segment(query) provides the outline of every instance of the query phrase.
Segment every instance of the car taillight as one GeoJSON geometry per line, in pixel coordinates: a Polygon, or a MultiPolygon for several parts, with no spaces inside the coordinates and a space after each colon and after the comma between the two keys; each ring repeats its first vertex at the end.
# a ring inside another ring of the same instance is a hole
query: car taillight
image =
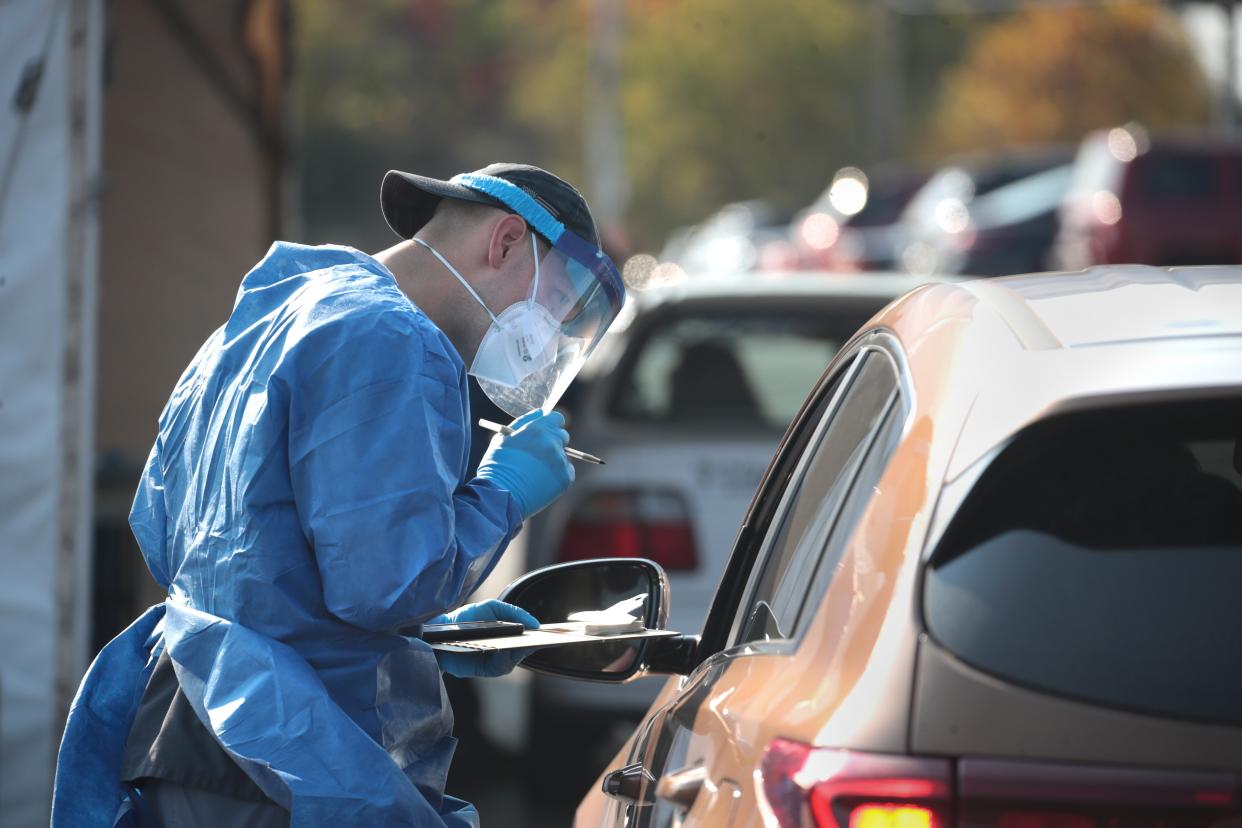
{"type": "Polygon", "coordinates": [[[1237,776],[1231,773],[969,758],[957,762],[958,811],[961,825],[1003,828],[1215,828],[1240,822],[1237,776]]]}
{"type": "Polygon", "coordinates": [[[1017,828],[1217,828],[1242,824],[1238,778],[1229,773],[967,758],[956,760],[875,754],[820,748],[778,738],[767,748],[756,779],[766,823],[781,828],[1017,828]]]}
{"type": "Polygon", "coordinates": [[[790,740],[776,739],[766,749],[760,771],[761,808],[765,809],[769,824],[789,828],[948,828],[951,787],[950,765],[948,760],[873,754],[814,747],[790,740]]]}
{"type": "Polygon", "coordinates": [[[1000,828],[1096,828],[1095,820],[1079,814],[1051,812],[1038,813],[1004,812],[996,816],[995,824],[1000,828]]]}
{"type": "Polygon", "coordinates": [[[645,557],[658,563],[667,571],[685,571],[697,568],[696,543],[688,509],[680,495],[670,492],[607,491],[594,493],[575,510],[564,532],[558,554],[560,562],[603,557],[645,557]]]}
{"type": "Polygon", "coordinates": [[[910,805],[881,805],[867,804],[856,807],[850,815],[850,828],[932,828],[936,823],[932,809],[910,805]]]}

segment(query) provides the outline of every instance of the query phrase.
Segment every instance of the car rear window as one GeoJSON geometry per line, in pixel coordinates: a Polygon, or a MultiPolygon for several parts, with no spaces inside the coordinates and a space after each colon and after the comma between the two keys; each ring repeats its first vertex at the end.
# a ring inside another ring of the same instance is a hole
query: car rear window
{"type": "Polygon", "coordinates": [[[639,337],[619,367],[619,376],[609,404],[610,417],[624,421],[699,428],[719,427],[784,430],[839,348],[871,314],[808,313],[806,309],[784,307],[767,311],[724,314],[680,314],[661,320],[639,337]]]}
{"type": "Polygon", "coordinates": [[[924,611],[929,630],[935,639],[972,666],[1029,687],[1094,703],[1175,718],[1242,725],[1242,499],[1242,398],[1095,411],[1061,416],[1033,426],[1015,438],[980,477],[932,557],[925,584],[924,611]]]}
{"type": "Polygon", "coordinates": [[[1136,162],[1136,177],[1141,183],[1142,192],[1150,198],[1177,201],[1200,200],[1217,193],[1217,179],[1220,166],[1218,158],[1210,156],[1195,156],[1153,152],[1136,162]]]}

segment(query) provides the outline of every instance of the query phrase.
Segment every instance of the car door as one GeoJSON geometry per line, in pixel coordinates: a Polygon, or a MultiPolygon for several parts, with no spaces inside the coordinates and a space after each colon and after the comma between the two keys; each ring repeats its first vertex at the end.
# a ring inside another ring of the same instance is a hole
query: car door
{"type": "Polygon", "coordinates": [[[714,763],[746,766],[749,759],[735,755],[746,748],[731,743],[726,734],[695,732],[700,712],[728,698],[730,677],[745,669],[747,660],[786,657],[794,651],[833,575],[855,525],[900,437],[909,407],[899,380],[899,360],[883,346],[886,335],[865,337],[846,353],[813,393],[788,434],[747,518],[705,628],[699,666],[684,680],[679,694],[642,724],[625,772],[642,781],[635,800],[615,804],[612,824],[661,828],[689,823],[727,825],[734,819],[750,777],[713,773],[714,763]]]}

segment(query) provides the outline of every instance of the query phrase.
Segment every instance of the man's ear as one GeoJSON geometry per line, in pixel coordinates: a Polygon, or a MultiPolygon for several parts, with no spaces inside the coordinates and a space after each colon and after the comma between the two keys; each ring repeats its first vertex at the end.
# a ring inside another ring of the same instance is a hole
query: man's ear
{"type": "Polygon", "coordinates": [[[517,215],[505,213],[493,226],[488,252],[489,265],[496,270],[506,265],[515,254],[520,254],[529,243],[527,236],[529,232],[525,221],[517,215]]]}

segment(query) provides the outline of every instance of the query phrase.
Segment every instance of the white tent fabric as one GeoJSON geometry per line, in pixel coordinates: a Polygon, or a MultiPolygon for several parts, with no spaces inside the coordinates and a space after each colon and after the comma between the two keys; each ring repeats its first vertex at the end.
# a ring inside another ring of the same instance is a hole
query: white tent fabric
{"type": "Polygon", "coordinates": [[[76,179],[86,165],[89,176],[98,162],[99,60],[91,60],[102,23],[102,7],[94,0],[5,0],[0,3],[0,249],[0,827],[47,826],[55,755],[63,715],[64,691],[85,666],[86,532],[89,495],[83,496],[89,459],[65,463],[67,443],[79,457],[89,450],[90,361],[67,377],[67,348],[80,348],[75,354],[90,354],[93,324],[82,322],[83,310],[93,319],[94,229],[83,235],[80,223],[94,221],[91,209],[74,211],[76,179]],[[24,117],[15,104],[15,93],[41,60],[43,70],[32,105],[24,117]],[[70,47],[72,28],[89,36],[70,47]],[[84,103],[81,94],[94,95],[95,101],[84,103]],[[64,606],[80,605],[66,616],[64,606]]]}

